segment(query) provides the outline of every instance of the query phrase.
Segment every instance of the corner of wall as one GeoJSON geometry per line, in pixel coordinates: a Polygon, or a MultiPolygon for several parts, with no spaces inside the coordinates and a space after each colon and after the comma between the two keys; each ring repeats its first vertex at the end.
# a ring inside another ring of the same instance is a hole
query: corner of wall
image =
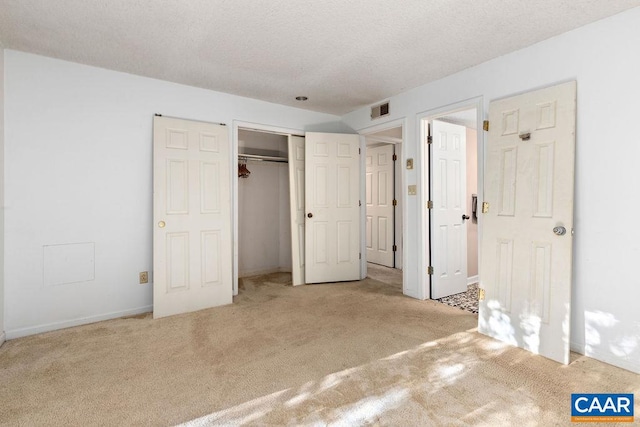
{"type": "Polygon", "coordinates": [[[5,333],[4,310],[5,299],[4,298],[4,189],[5,185],[4,172],[4,106],[5,99],[4,92],[4,47],[0,43],[0,346],[4,342],[6,337],[5,333]]]}

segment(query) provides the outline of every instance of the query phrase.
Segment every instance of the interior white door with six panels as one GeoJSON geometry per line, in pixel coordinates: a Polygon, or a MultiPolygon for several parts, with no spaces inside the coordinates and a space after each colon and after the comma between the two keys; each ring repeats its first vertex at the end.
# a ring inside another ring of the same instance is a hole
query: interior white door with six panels
{"type": "Polygon", "coordinates": [[[490,125],[484,185],[488,212],[484,214],[481,254],[480,287],[485,290],[486,299],[480,302],[478,331],[485,334],[565,364],[569,362],[569,338],[571,303],[575,129],[576,107],[576,82],[569,82],[490,103],[489,116],[490,125]]]}

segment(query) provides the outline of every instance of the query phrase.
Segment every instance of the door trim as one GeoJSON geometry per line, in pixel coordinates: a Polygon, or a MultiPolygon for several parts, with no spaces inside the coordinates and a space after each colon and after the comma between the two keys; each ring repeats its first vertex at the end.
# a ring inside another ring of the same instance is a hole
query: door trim
{"type": "MultiPolygon", "coordinates": [[[[430,251],[429,240],[430,233],[429,222],[429,211],[426,205],[429,198],[429,189],[431,184],[429,180],[429,153],[422,141],[426,141],[426,135],[424,123],[443,116],[458,112],[475,108],[476,112],[477,129],[478,165],[477,172],[478,198],[479,204],[484,198],[484,178],[485,140],[486,136],[482,126],[485,115],[484,101],[482,96],[472,98],[429,110],[416,115],[416,135],[418,136],[417,155],[419,167],[418,174],[418,212],[420,218],[418,234],[420,253],[418,263],[420,267],[419,282],[420,299],[431,299],[430,278],[426,271],[429,266],[430,251]]],[[[478,265],[480,265],[482,234],[482,215],[478,215],[478,265]]],[[[481,277],[482,272],[480,270],[477,278],[481,277]]]]}

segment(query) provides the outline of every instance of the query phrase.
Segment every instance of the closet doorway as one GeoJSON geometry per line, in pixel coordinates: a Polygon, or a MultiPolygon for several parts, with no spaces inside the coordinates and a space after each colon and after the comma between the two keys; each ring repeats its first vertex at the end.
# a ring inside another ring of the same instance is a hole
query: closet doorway
{"type": "Polygon", "coordinates": [[[288,136],[284,134],[244,128],[238,128],[238,169],[237,173],[238,197],[238,244],[237,278],[281,272],[291,272],[292,265],[290,204],[289,199],[288,136]]]}
{"type": "Polygon", "coordinates": [[[237,143],[234,152],[238,162],[237,177],[233,179],[234,207],[234,295],[238,292],[238,278],[242,276],[292,271],[294,285],[316,283],[330,283],[363,279],[365,270],[360,228],[364,220],[364,210],[359,202],[364,191],[360,179],[361,151],[365,140],[356,134],[305,132],[304,137],[299,133],[258,125],[254,126],[236,123],[233,128],[237,143]],[[246,185],[255,176],[257,170],[261,175],[256,184],[246,185]],[[286,162],[286,167],[278,167],[286,162]]]}

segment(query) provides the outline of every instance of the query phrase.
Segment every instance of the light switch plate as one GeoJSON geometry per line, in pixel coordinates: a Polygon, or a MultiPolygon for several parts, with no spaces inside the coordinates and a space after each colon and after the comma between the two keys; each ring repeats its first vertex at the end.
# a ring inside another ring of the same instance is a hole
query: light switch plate
{"type": "Polygon", "coordinates": [[[411,195],[416,195],[417,193],[417,185],[409,185],[408,188],[408,194],[411,195]]]}
{"type": "Polygon", "coordinates": [[[406,168],[409,169],[413,169],[413,160],[412,158],[408,158],[406,161],[406,168]]]}

